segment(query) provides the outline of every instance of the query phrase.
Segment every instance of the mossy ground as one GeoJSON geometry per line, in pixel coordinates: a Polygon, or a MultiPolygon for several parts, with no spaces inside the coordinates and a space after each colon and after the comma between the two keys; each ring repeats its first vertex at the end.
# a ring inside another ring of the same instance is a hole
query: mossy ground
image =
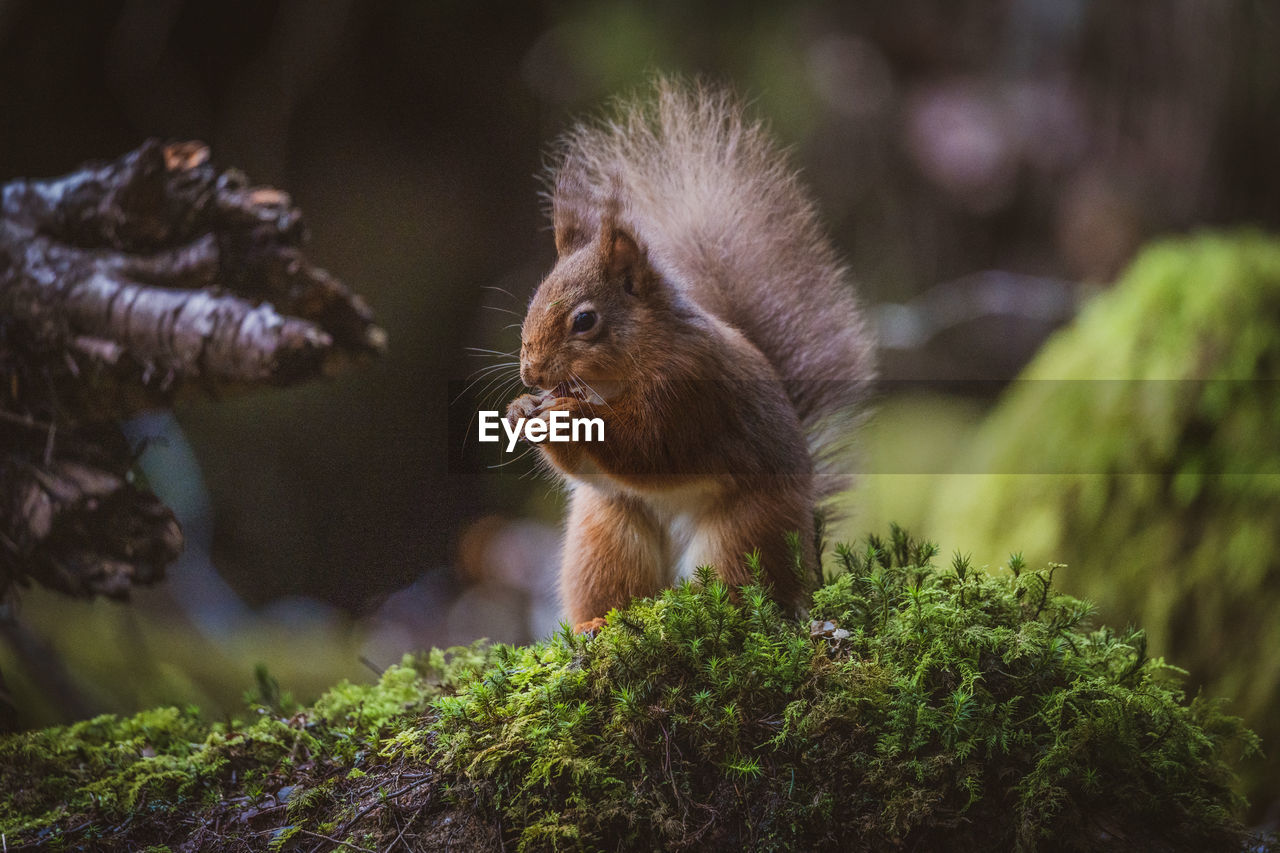
{"type": "Polygon", "coordinates": [[[1212,702],[1181,696],[1180,671],[1146,655],[1141,633],[1092,630],[1089,606],[1052,590],[1053,567],[1032,571],[1013,558],[1006,570],[980,571],[896,532],[892,539],[834,551],[831,580],[814,595],[812,623],[783,617],[759,587],[730,591],[710,575],[615,614],[597,638],[562,635],[532,646],[440,651],[389,670],[376,686],[341,685],[304,710],[290,708],[264,676],[249,720],[208,722],[189,710],[161,709],[126,718],[109,717],[0,739],[1,830],[10,849],[300,849],[558,849],[808,849],[1243,850],[1246,844],[1233,768],[1257,747],[1253,736],[1212,702]]]}
{"type": "Polygon", "coordinates": [[[452,691],[487,662],[489,652],[480,645],[410,657],[385,671],[376,685],[341,683],[306,709],[295,707],[264,671],[243,719],[207,721],[194,708],[161,708],[126,717],[107,715],[75,724],[0,738],[0,827],[8,850],[284,850],[344,847],[331,839],[366,842],[378,850],[410,822],[419,824],[410,839],[442,828],[441,838],[465,845],[497,838],[489,828],[476,826],[440,795],[440,778],[425,764],[385,758],[379,753],[385,740],[429,717],[430,701],[452,691]]]}

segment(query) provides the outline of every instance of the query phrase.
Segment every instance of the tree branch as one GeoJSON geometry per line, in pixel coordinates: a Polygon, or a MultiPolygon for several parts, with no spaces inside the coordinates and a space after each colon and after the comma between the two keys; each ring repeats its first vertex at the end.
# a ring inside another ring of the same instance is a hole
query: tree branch
{"type": "Polygon", "coordinates": [[[134,585],[155,582],[181,550],[181,534],[171,512],[130,476],[135,454],[114,423],[143,409],[169,406],[179,395],[302,382],[331,372],[347,360],[382,352],[386,339],[363,300],[305,256],[306,228],[290,197],[277,189],[254,187],[236,170],[217,171],[205,146],[196,142],[165,144],[152,140],[111,163],[90,165],[60,179],[12,181],[0,189],[0,592],[31,579],[73,595],[126,597],[134,585]]]}

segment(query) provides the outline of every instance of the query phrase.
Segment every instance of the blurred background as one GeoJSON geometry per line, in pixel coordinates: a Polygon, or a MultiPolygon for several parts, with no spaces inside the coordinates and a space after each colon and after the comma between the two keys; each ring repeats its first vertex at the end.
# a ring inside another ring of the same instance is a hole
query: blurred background
{"type": "MultiPolygon", "coordinates": [[[[1269,0],[931,0],[738,3],[730,16],[714,4],[549,2],[505,5],[461,2],[249,0],[0,0],[0,179],[62,174],[86,160],[112,158],[151,136],[207,140],[217,162],[292,193],[309,221],[312,257],[365,296],[390,336],[390,353],[375,365],[309,388],[195,403],[131,424],[148,480],[183,520],[189,546],[166,583],[126,604],[69,602],[33,589],[11,604],[0,662],[25,726],[172,701],[228,713],[254,685],[255,665],[301,700],[343,677],[366,680],[410,650],[490,639],[520,642],[547,635],[560,618],[553,585],[561,497],[527,462],[484,474],[457,462],[477,398],[501,406],[503,383],[483,376],[466,401],[455,403],[457,385],[497,360],[466,349],[513,350],[526,299],[554,257],[538,195],[544,152],[571,121],[658,70],[706,74],[743,92],[789,150],[815,194],[880,336],[884,384],[862,444],[865,471],[835,537],[881,530],[892,519],[996,568],[1008,553],[980,551],[995,541],[935,506],[944,478],[969,489],[955,461],[1043,342],[1114,281],[1149,240],[1214,227],[1280,227],[1280,7],[1269,0]]],[[[1280,516],[1267,503],[1250,554],[1272,568],[1250,575],[1251,592],[1280,587],[1273,542],[1280,516]]],[[[1144,612],[1100,586],[1078,583],[1099,603],[1103,619],[1121,623],[1144,612]]],[[[1070,546],[1029,526],[1022,546],[1036,558],[1074,561],[1070,546]]],[[[1163,320],[1158,305],[1115,332],[1125,338],[1163,320]]],[[[1226,656],[1229,619],[1198,622],[1226,656]]],[[[1265,692],[1249,719],[1274,716],[1274,696],[1265,692]]],[[[1217,684],[1212,654],[1192,684],[1217,684]]],[[[1255,312],[1249,319],[1275,332],[1280,318],[1255,312]]],[[[1280,625],[1280,610],[1262,610],[1255,621],[1280,625]]]]}

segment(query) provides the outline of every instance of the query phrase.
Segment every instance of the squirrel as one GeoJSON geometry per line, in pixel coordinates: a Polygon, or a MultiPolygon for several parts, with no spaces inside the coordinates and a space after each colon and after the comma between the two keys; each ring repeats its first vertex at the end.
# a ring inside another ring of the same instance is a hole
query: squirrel
{"type": "Polygon", "coordinates": [[[748,119],[737,97],[716,86],[658,77],[648,92],[619,102],[608,118],[580,123],[564,136],[551,162],[549,192],[557,261],[532,296],[521,330],[520,377],[533,392],[514,399],[505,413],[511,426],[560,411],[604,421],[604,440],[540,443],[542,457],[568,484],[569,504],[560,575],[561,596],[577,632],[590,632],[634,597],[650,596],[708,564],[731,589],[753,581],[755,559],[774,600],[793,612],[801,607],[815,560],[815,511],[845,483],[835,463],[874,372],[872,347],[847,274],[821,227],[815,206],[762,123],[748,119]]]}

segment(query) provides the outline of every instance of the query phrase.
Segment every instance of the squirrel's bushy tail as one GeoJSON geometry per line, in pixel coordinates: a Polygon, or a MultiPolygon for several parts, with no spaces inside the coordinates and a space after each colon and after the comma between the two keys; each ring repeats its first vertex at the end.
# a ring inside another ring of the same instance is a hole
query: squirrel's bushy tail
{"type": "Polygon", "coordinates": [[[739,328],[775,367],[806,429],[824,497],[840,486],[834,458],[850,430],[874,373],[872,339],[859,312],[851,283],[822,227],[814,205],[788,161],[761,123],[747,118],[740,102],[724,89],[662,77],[640,95],[619,101],[603,121],[577,126],[564,137],[552,170],[554,218],[596,223],[607,205],[635,234],[655,268],[703,308],[739,328]]]}

